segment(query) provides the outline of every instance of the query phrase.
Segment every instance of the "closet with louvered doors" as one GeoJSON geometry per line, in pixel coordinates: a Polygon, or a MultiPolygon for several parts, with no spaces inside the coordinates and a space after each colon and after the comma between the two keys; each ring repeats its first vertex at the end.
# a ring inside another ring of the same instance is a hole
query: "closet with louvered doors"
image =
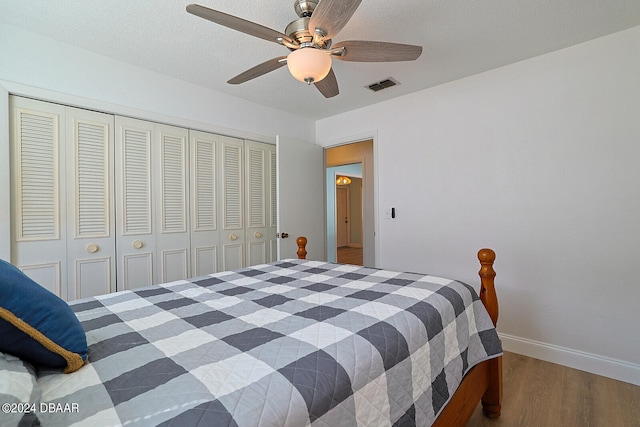
{"type": "Polygon", "coordinates": [[[15,226],[11,260],[39,283],[67,300],[148,286],[276,260],[275,173],[275,147],[271,145],[90,111],[12,96],[12,215],[15,226]]]}
{"type": "Polygon", "coordinates": [[[222,223],[220,235],[220,241],[222,252],[222,264],[225,271],[277,260],[276,231],[276,167],[275,146],[259,142],[220,137],[222,182],[222,223]]]}
{"type": "Polygon", "coordinates": [[[220,180],[221,223],[220,232],[221,260],[222,270],[232,270],[247,266],[245,255],[245,240],[246,236],[244,222],[244,210],[245,200],[243,166],[244,140],[225,137],[219,137],[220,155],[219,168],[221,173],[220,180]]]}
{"type": "Polygon", "coordinates": [[[245,141],[245,148],[246,202],[246,247],[247,265],[253,265],[275,261],[277,257],[277,242],[276,238],[277,222],[276,151],[274,145],[250,141],[245,141]]]}
{"type": "Polygon", "coordinates": [[[277,256],[276,233],[276,161],[274,145],[238,139],[203,132],[191,131],[191,196],[192,218],[191,244],[194,277],[223,270],[230,270],[276,260],[277,256]]]}
{"type": "Polygon", "coordinates": [[[276,259],[275,174],[275,146],[198,131],[163,125],[136,119],[116,117],[116,186],[118,211],[117,218],[118,289],[131,289],[143,286],[200,276],[224,270],[230,270],[276,259]]]}
{"type": "Polygon", "coordinates": [[[243,187],[242,164],[244,140],[233,138],[192,130],[190,136],[191,184],[190,188],[191,202],[191,242],[193,277],[245,266],[244,254],[245,242],[244,223],[242,212],[244,191],[243,187]]]}
{"type": "Polygon", "coordinates": [[[162,283],[191,277],[191,261],[188,188],[188,129],[158,124],[152,122],[116,116],[116,169],[117,209],[116,222],[117,232],[116,251],[118,255],[118,290],[133,289],[157,283],[162,283]]]}
{"type": "Polygon", "coordinates": [[[11,196],[13,232],[11,261],[40,284],[65,300],[71,300],[115,291],[115,261],[113,171],[113,116],[19,97],[11,97],[11,166],[12,192],[11,196]]]}

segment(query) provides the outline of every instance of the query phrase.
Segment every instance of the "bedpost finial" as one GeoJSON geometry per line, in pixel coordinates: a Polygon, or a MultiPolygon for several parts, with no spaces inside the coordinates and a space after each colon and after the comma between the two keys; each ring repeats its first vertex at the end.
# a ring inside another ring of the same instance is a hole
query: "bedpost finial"
{"type": "MultiPolygon", "coordinates": [[[[493,268],[494,261],[496,256],[494,251],[488,248],[484,248],[478,251],[478,260],[480,261],[481,267],[479,274],[482,277],[487,277],[493,278],[496,274],[493,268]]],[[[487,285],[485,284],[483,287],[487,285]]],[[[493,284],[490,285],[493,286],[493,284]]]]}
{"type": "Polygon", "coordinates": [[[496,256],[494,251],[488,248],[484,248],[479,250],[478,255],[478,259],[481,263],[482,264],[493,264],[496,256]]]}

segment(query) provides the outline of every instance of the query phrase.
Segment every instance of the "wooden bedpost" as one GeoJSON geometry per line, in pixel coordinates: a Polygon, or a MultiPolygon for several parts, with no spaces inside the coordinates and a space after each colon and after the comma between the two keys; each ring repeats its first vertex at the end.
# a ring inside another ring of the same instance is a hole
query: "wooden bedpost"
{"type": "Polygon", "coordinates": [[[494,279],[496,274],[493,268],[493,264],[495,260],[495,252],[487,247],[478,251],[478,260],[480,261],[481,267],[479,273],[481,279],[480,298],[487,310],[493,322],[496,327],[499,313],[497,296],[495,289],[494,279]]]}
{"type": "Polygon", "coordinates": [[[306,250],[307,238],[302,236],[301,236],[296,239],[296,241],[298,248],[297,253],[298,259],[306,259],[307,252],[306,250]]]}
{"type": "MultiPolygon", "coordinates": [[[[496,274],[493,268],[493,264],[495,260],[495,251],[485,248],[478,251],[478,256],[481,266],[479,273],[481,280],[480,298],[495,326],[497,325],[499,310],[497,296],[495,291],[494,280],[496,274]]],[[[501,412],[502,392],[502,356],[489,360],[488,372],[489,378],[489,385],[482,398],[483,413],[490,418],[495,418],[499,417],[501,412]]]]}

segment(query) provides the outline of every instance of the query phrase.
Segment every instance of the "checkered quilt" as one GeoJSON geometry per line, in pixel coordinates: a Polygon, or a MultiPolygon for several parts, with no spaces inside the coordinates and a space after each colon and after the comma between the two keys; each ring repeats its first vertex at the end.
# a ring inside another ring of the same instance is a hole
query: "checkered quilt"
{"type": "Polygon", "coordinates": [[[430,425],[458,386],[464,374],[477,363],[502,353],[497,334],[474,289],[462,283],[437,277],[313,261],[287,260],[234,271],[83,300],[71,304],[88,335],[89,363],[72,375],[42,370],[37,381],[42,390],[42,402],[56,409],[37,413],[43,426],[100,426],[117,425],[140,426],[329,426],[430,425]]]}

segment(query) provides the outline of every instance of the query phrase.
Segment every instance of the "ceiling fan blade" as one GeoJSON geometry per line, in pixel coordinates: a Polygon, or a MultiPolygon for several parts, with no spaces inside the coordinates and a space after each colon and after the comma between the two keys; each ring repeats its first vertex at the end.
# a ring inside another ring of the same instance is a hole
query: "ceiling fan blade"
{"type": "Polygon", "coordinates": [[[189,4],[186,8],[187,12],[223,26],[260,38],[277,43],[279,38],[291,43],[297,44],[286,35],[282,33],[272,29],[250,21],[196,4],[189,4]]]}
{"type": "Polygon", "coordinates": [[[355,12],[362,0],[321,0],[313,12],[309,24],[309,30],[313,35],[316,29],[320,29],[327,34],[322,37],[325,39],[331,39],[343,28],[355,12]]]}
{"type": "Polygon", "coordinates": [[[320,91],[325,98],[330,98],[335,96],[339,94],[338,83],[335,75],[332,68],[328,74],[325,78],[318,82],[314,83],[315,87],[320,91]]]}
{"type": "Polygon", "coordinates": [[[422,54],[422,47],[413,45],[372,41],[364,41],[355,40],[351,41],[345,41],[338,43],[332,47],[333,51],[344,47],[344,53],[341,55],[334,55],[334,58],[346,61],[365,62],[385,62],[408,61],[416,60],[422,54]]]}
{"type": "Polygon", "coordinates": [[[234,77],[227,82],[230,84],[240,84],[280,68],[286,64],[286,55],[281,57],[273,58],[254,67],[234,77]]]}

